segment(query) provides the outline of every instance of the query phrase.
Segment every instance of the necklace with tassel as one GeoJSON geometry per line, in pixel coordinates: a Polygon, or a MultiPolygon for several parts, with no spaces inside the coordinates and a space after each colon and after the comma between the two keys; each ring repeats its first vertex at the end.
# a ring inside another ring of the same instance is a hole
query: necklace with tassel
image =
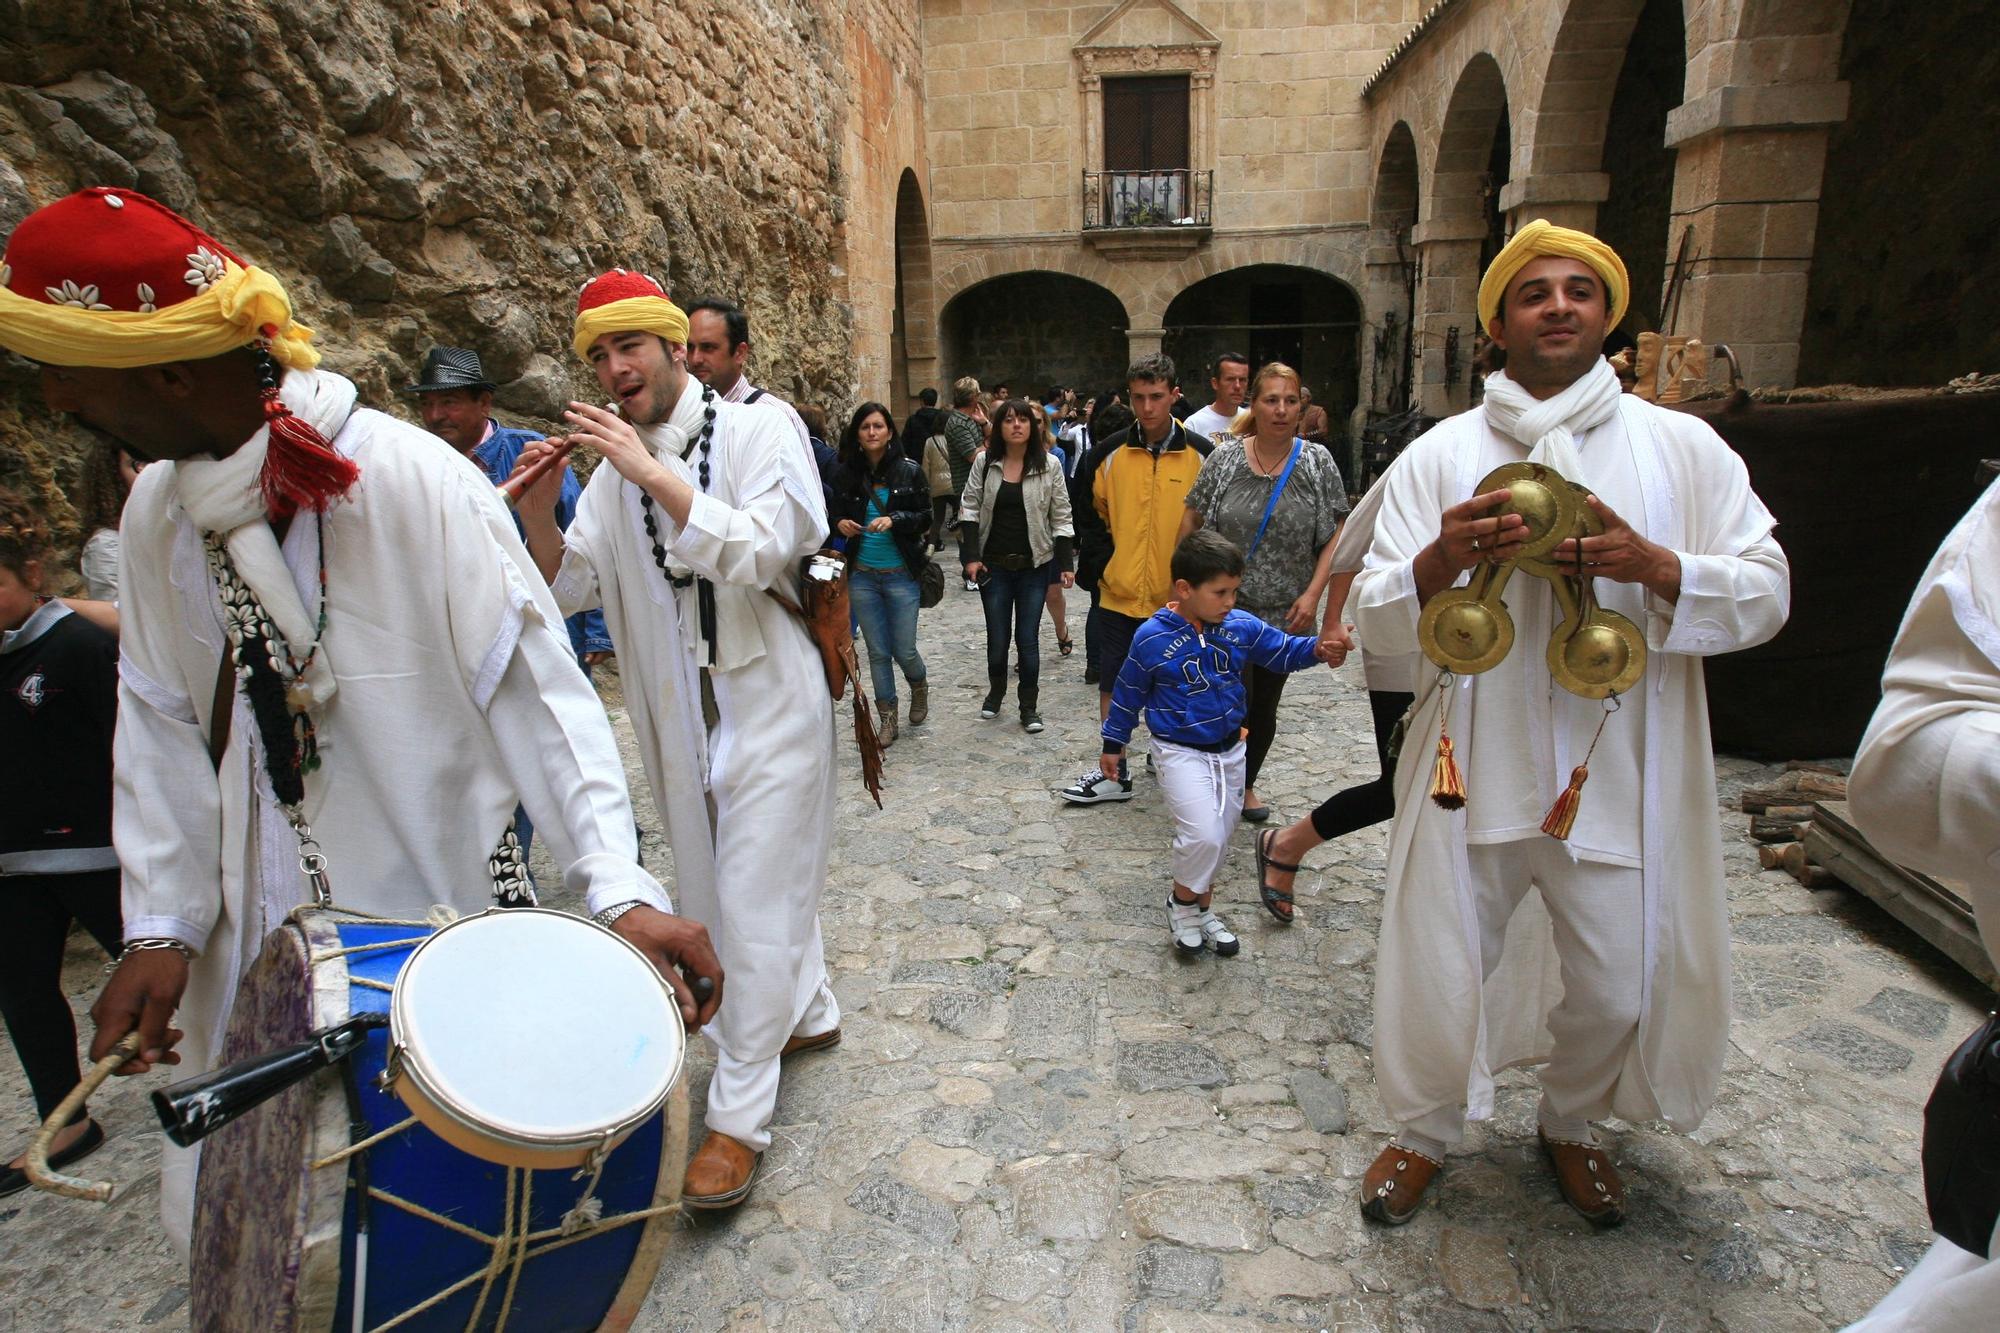
{"type": "Polygon", "coordinates": [[[1610,716],[1622,707],[1617,694],[1604,699],[1603,712],[1583,762],[1574,768],[1568,785],[1555,801],[1540,827],[1544,833],[1559,840],[1567,840],[1573,830],[1579,807],[1582,789],[1589,777],[1589,763],[1610,716]]]}
{"type": "Polygon", "coordinates": [[[1445,670],[1440,672],[1437,685],[1444,695],[1440,713],[1440,733],[1430,794],[1432,801],[1441,808],[1450,811],[1463,809],[1467,799],[1463,776],[1455,757],[1454,746],[1448,731],[1448,722],[1455,680],[1452,672],[1445,670]]]}

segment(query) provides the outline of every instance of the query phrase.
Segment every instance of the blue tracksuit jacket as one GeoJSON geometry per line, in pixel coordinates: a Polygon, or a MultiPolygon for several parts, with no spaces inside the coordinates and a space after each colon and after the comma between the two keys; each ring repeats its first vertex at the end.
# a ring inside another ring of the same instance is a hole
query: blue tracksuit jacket
{"type": "Polygon", "coordinates": [[[1232,610],[1221,623],[1203,632],[1169,606],[1154,613],[1135,633],[1130,651],[1114,685],[1110,709],[1101,731],[1108,752],[1127,745],[1143,708],[1148,727],[1158,740],[1207,747],[1235,738],[1248,711],[1241,671],[1246,661],[1285,674],[1315,664],[1316,637],[1291,636],[1242,610],[1232,610]]]}

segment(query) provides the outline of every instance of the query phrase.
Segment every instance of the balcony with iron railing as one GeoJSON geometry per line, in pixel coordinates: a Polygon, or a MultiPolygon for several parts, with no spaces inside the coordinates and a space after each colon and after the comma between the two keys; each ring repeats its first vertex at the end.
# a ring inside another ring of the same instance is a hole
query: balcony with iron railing
{"type": "Polygon", "coordinates": [[[1211,233],[1213,171],[1176,169],[1143,171],[1085,171],[1082,180],[1083,240],[1103,253],[1133,258],[1171,258],[1185,256],[1207,241],[1211,233]]]}

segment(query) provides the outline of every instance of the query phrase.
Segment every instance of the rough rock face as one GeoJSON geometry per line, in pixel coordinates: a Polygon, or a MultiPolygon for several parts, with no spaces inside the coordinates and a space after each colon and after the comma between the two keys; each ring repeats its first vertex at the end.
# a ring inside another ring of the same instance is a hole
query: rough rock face
{"type": "MultiPolygon", "coordinates": [[[[840,145],[847,100],[841,57],[847,6],[838,0],[365,0],[0,0],[0,236],[36,205],[88,184],[126,185],[161,198],[288,282],[303,321],[317,329],[330,367],[355,378],[367,403],[387,407],[432,342],[477,348],[511,412],[545,420],[591,383],[566,348],[575,291],[592,270],[618,264],[651,271],[682,301],[713,292],[738,300],[751,312],[758,379],[786,395],[844,402],[852,384],[840,145]]],[[[81,438],[43,411],[29,366],[0,354],[0,481],[40,491],[59,523],[70,515],[50,484],[68,479],[81,438]]]]}

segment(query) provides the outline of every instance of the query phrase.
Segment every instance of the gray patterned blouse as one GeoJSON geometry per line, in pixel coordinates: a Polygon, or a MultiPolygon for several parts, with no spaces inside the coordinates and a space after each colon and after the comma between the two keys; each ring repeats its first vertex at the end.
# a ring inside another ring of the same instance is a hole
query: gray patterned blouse
{"type": "MultiPolygon", "coordinates": [[[[1316,444],[1305,442],[1259,547],[1248,563],[1237,601],[1241,608],[1270,623],[1281,624],[1286,613],[1310,582],[1321,550],[1330,541],[1349,508],[1341,474],[1329,451],[1316,444]]],[[[1217,447],[1208,457],[1184,503],[1200,514],[1204,526],[1216,530],[1247,552],[1260,523],[1277,478],[1258,475],[1248,462],[1244,440],[1217,447]]]]}

